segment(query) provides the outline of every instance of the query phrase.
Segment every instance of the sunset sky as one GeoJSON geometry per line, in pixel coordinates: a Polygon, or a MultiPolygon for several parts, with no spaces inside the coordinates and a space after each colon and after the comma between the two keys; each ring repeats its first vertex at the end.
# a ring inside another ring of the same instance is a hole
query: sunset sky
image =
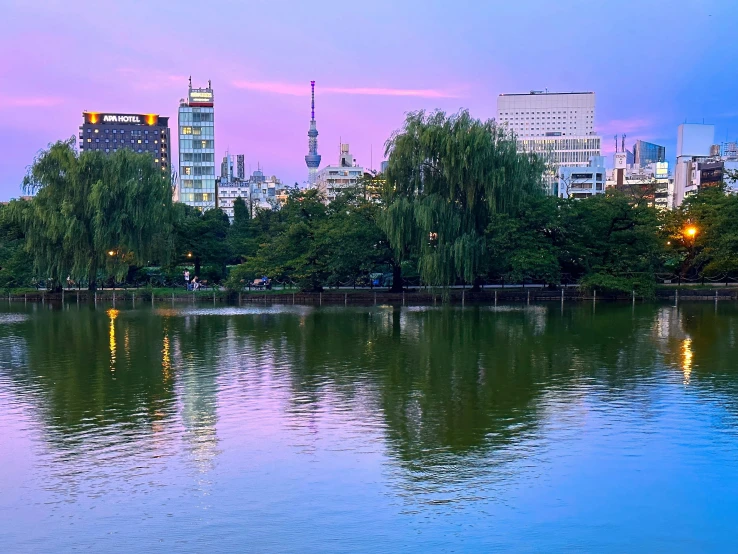
{"type": "Polygon", "coordinates": [[[0,0],[0,201],[19,195],[21,179],[36,153],[51,142],[76,135],[83,110],[170,115],[170,127],[175,138],[178,100],[186,94],[189,74],[195,86],[204,86],[210,78],[215,92],[215,148],[218,161],[228,148],[232,154],[243,153],[252,171],[258,165],[289,183],[305,181],[310,80],[316,80],[316,114],[323,165],[337,161],[340,141],[348,142],[359,163],[379,167],[387,137],[402,124],[404,112],[420,109],[455,111],[463,107],[482,119],[495,117],[497,94],[507,92],[589,90],[597,93],[596,129],[603,138],[603,154],[612,154],[615,134],[626,133],[628,148],[637,137],[666,145],[668,159],[673,160],[677,126],[684,121],[715,123],[717,142],[738,139],[738,75],[734,58],[738,3],[734,0],[653,0],[609,2],[589,0],[447,1],[418,0],[328,1],[229,0],[215,1],[0,0]]]}

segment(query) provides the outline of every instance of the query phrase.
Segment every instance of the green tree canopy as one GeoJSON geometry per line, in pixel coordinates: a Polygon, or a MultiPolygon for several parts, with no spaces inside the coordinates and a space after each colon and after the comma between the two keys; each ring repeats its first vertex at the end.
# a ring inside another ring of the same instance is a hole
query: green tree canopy
{"type": "Polygon", "coordinates": [[[450,116],[438,111],[430,114],[420,111],[408,115],[403,127],[392,135],[385,148],[389,163],[386,173],[385,210],[379,222],[399,257],[417,256],[419,272],[424,282],[439,286],[450,286],[459,279],[476,284],[477,278],[485,273],[488,259],[485,233],[494,213],[510,213],[528,198],[542,194],[542,180],[545,164],[537,156],[518,153],[515,139],[491,121],[484,122],[472,118],[466,110],[450,116]]]}
{"type": "Polygon", "coordinates": [[[202,265],[211,265],[217,267],[218,277],[224,277],[226,264],[232,255],[230,244],[227,239],[230,225],[228,217],[222,210],[215,208],[203,212],[190,206],[178,203],[174,205],[174,253],[173,260],[179,263],[194,263],[194,276],[202,277],[202,265]]]}
{"type": "Polygon", "coordinates": [[[523,283],[527,280],[541,281],[550,284],[559,284],[561,280],[561,265],[559,257],[563,235],[560,218],[562,209],[561,202],[554,196],[534,196],[510,213],[496,213],[492,215],[487,231],[487,242],[489,249],[490,268],[492,276],[513,283],[523,283]]]}
{"type": "Polygon", "coordinates": [[[278,217],[279,224],[271,225],[272,232],[266,235],[256,254],[230,273],[229,286],[237,288],[257,277],[266,275],[273,279],[293,279],[304,290],[320,290],[325,282],[328,274],[326,244],[320,237],[320,229],[327,215],[327,210],[317,189],[304,192],[295,190],[291,192],[286,203],[274,217],[278,217]]]}
{"type": "Polygon", "coordinates": [[[31,285],[33,274],[33,262],[29,255],[24,249],[25,239],[22,228],[11,216],[11,211],[29,209],[31,204],[23,200],[14,200],[11,204],[6,206],[0,205],[0,288],[11,288],[27,286],[31,285]]]}
{"type": "Polygon", "coordinates": [[[36,194],[29,206],[12,205],[12,214],[26,237],[25,249],[33,258],[35,269],[39,276],[52,279],[59,283],[69,275],[74,279],[87,279],[90,289],[96,288],[99,270],[122,279],[131,264],[142,265],[166,255],[170,228],[171,186],[168,177],[155,167],[150,156],[121,149],[110,155],[97,152],[75,153],[73,138],[55,143],[38,155],[24,180],[24,189],[36,194]]]}

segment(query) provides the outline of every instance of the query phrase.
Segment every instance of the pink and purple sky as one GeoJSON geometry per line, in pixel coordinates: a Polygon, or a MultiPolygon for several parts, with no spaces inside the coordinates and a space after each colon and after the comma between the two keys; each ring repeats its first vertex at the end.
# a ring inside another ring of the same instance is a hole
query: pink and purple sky
{"type": "Polygon", "coordinates": [[[0,200],[21,195],[20,183],[35,154],[51,142],[76,135],[83,110],[169,115],[174,139],[178,101],[186,94],[189,74],[197,87],[212,80],[216,101],[216,155],[243,153],[252,171],[258,165],[289,183],[305,181],[310,80],[316,80],[316,114],[323,165],[336,162],[340,141],[348,142],[359,163],[379,167],[386,139],[402,123],[405,112],[419,109],[455,111],[464,106],[480,119],[495,117],[497,94],[505,92],[593,90],[597,93],[596,131],[603,136],[603,154],[612,154],[615,134],[626,133],[629,149],[637,137],[666,145],[668,158],[673,160],[677,126],[684,121],[715,123],[718,142],[738,139],[738,75],[732,57],[738,12],[736,0],[622,0],[616,3],[587,0],[446,1],[412,0],[333,1],[223,0],[121,0],[0,0],[0,200]]]}

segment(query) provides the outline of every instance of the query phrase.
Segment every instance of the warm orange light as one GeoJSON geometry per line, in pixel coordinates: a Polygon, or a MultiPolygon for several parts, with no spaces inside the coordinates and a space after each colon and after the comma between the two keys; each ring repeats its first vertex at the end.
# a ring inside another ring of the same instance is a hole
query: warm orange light
{"type": "Polygon", "coordinates": [[[685,234],[690,237],[694,238],[698,232],[697,228],[693,226],[692,226],[685,229],[685,234]]]}
{"type": "Polygon", "coordinates": [[[99,121],[99,113],[95,112],[88,112],[88,117],[89,123],[93,124],[97,124],[99,121]]]}
{"type": "Polygon", "coordinates": [[[192,257],[192,253],[191,252],[187,254],[187,257],[190,258],[192,257]]]}
{"type": "Polygon", "coordinates": [[[158,115],[154,114],[146,114],[145,117],[145,121],[147,125],[154,125],[157,123],[158,119],[158,115]]]}
{"type": "Polygon", "coordinates": [[[111,250],[112,251],[108,251],[109,256],[114,256],[115,252],[111,250]]]}

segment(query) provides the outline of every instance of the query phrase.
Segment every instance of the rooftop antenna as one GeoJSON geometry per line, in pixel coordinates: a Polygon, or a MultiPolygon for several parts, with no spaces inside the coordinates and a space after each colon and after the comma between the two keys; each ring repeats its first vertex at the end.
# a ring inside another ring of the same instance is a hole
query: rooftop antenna
{"type": "Polygon", "coordinates": [[[621,150],[624,154],[625,150],[626,152],[625,147],[625,142],[626,136],[624,133],[622,136],[622,146],[621,150]]]}
{"type": "Polygon", "coordinates": [[[189,79],[189,88],[191,91],[192,87],[192,78],[190,74],[189,79]]]}
{"type": "Polygon", "coordinates": [[[618,137],[617,133],[614,137],[615,141],[615,153],[618,153],[618,137]]]}
{"type": "Polygon", "coordinates": [[[211,86],[211,81],[209,78],[208,83],[208,89],[209,89],[213,88],[211,86]]]}

